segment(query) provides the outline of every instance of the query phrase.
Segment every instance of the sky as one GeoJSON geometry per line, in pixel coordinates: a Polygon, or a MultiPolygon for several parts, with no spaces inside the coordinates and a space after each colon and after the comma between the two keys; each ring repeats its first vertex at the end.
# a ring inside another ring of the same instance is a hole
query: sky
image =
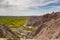
{"type": "Polygon", "coordinates": [[[47,13],[56,12],[60,12],[60,0],[0,0],[0,16],[38,16],[43,15],[47,13]]]}

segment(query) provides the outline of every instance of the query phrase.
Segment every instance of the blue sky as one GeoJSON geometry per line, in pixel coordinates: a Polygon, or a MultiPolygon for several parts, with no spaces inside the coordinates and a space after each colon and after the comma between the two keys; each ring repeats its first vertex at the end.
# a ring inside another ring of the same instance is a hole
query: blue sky
{"type": "Polygon", "coordinates": [[[4,1],[0,1],[0,16],[35,16],[42,15],[48,13],[50,13],[54,11],[55,12],[60,12],[60,0],[2,0],[4,1]]]}

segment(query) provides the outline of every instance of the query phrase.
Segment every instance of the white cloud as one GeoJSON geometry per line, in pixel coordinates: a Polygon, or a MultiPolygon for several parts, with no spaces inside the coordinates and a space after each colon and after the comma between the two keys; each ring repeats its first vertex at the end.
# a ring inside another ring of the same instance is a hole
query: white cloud
{"type": "Polygon", "coordinates": [[[20,15],[24,15],[22,14],[26,15],[34,15],[31,13],[34,13],[36,14],[37,12],[35,13],[35,12],[31,12],[31,9],[30,12],[26,11],[26,12],[23,10],[27,10],[31,7],[32,8],[33,7],[42,6],[49,5],[51,3],[58,3],[60,0],[2,0],[4,1],[0,1],[0,6],[1,4],[0,9],[0,15],[17,15],[17,16],[20,15]],[[2,14],[2,13],[3,13],[4,14],[2,14]],[[18,13],[19,14],[17,14],[17,13],[18,13]],[[28,14],[26,14],[26,13],[27,13],[28,14]]]}
{"type": "Polygon", "coordinates": [[[8,5],[12,5],[13,7],[16,6],[18,8],[22,9],[26,8],[39,6],[43,6],[47,5],[51,3],[55,3],[60,0],[2,0],[4,1],[0,4],[7,5],[8,2],[8,5]]]}

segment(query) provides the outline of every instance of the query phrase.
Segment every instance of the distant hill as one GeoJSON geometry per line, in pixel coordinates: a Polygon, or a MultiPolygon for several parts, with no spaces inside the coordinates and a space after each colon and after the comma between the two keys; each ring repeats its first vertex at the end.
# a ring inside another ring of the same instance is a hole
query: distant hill
{"type": "Polygon", "coordinates": [[[42,39],[42,40],[47,38],[48,39],[60,39],[60,12],[52,12],[51,14],[47,14],[40,16],[34,16],[30,18],[30,21],[29,19],[26,25],[29,26],[35,27],[35,28],[32,32],[28,34],[27,38],[34,38],[38,39],[36,38],[42,39]]]}

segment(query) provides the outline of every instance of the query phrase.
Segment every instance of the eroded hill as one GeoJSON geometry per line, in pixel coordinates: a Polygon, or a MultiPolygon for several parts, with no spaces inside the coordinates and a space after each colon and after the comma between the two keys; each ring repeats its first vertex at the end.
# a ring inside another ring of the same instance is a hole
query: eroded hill
{"type": "Polygon", "coordinates": [[[56,13],[52,12],[54,13],[44,15],[42,16],[37,16],[31,17],[29,21],[27,22],[27,26],[32,26],[36,28],[32,31],[32,32],[28,34],[27,38],[34,38],[38,39],[36,38],[43,39],[47,39],[45,38],[50,39],[60,39],[60,12],[54,12],[56,13]]]}

